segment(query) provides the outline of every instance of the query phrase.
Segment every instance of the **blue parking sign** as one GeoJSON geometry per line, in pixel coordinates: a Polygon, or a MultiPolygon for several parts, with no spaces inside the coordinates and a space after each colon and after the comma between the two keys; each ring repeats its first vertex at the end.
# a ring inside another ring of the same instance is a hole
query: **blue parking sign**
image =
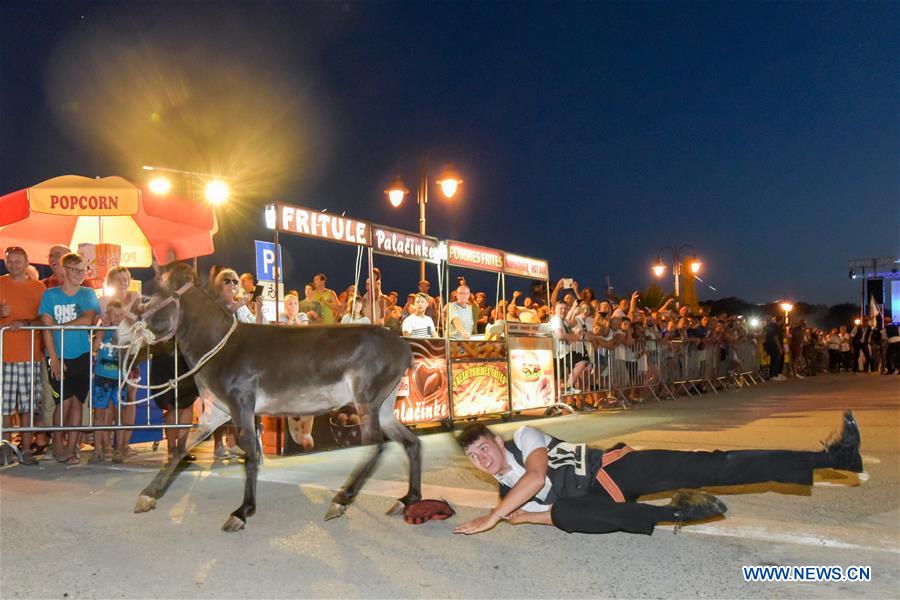
{"type": "MultiPolygon", "coordinates": [[[[255,240],[256,272],[257,279],[263,281],[275,281],[275,244],[270,242],[255,240]]],[[[283,254],[279,243],[278,254],[278,273],[281,273],[283,263],[282,258],[283,254]]]]}

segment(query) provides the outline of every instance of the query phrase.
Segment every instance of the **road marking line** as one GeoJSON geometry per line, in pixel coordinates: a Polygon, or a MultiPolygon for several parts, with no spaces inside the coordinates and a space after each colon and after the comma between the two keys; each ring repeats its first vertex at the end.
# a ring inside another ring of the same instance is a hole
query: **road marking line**
{"type": "MultiPolygon", "coordinates": [[[[708,524],[689,525],[681,531],[685,533],[827,548],[870,551],[882,553],[900,554],[895,540],[881,540],[880,546],[869,546],[841,540],[835,536],[827,537],[818,532],[798,530],[785,531],[783,523],[756,525],[759,521],[738,517],[729,517],[726,521],[708,524]]],[[[263,468],[258,475],[259,482],[289,485],[330,492],[338,491],[344,482],[344,476],[282,468],[263,468]]],[[[497,504],[498,496],[495,490],[475,489],[426,484],[422,484],[423,497],[444,499],[454,505],[480,509],[491,509],[497,504]]],[[[359,494],[395,499],[406,494],[408,484],[402,481],[369,479],[359,494]]],[[[235,468],[183,471],[182,475],[189,475],[199,478],[218,477],[243,481],[244,473],[236,464],[235,468]]],[[[157,470],[154,468],[118,465],[109,465],[108,469],[144,473],[157,470]]],[[[814,485],[834,486],[842,485],[824,481],[814,485]]],[[[659,526],[663,530],[671,530],[674,526],[659,526]]]]}

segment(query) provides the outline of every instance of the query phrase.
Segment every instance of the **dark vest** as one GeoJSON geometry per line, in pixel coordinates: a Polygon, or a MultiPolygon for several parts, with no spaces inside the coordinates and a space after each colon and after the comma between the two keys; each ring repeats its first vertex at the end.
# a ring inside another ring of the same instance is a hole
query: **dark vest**
{"type": "MultiPolygon", "coordinates": [[[[576,497],[587,495],[602,461],[603,450],[588,447],[586,444],[572,444],[551,436],[551,441],[548,447],[548,467],[547,476],[552,484],[546,499],[541,500],[536,497],[530,499],[536,503],[550,505],[560,498],[576,497]]],[[[512,455],[515,461],[524,468],[525,464],[521,451],[511,439],[504,444],[512,455]]],[[[499,487],[500,498],[504,498],[511,488],[501,483],[499,487]]]]}

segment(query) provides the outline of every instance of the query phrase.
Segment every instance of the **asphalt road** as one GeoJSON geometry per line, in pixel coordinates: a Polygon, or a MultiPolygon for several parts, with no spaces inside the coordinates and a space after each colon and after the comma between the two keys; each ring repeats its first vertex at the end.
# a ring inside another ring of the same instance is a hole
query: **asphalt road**
{"type": "MultiPolygon", "coordinates": [[[[737,489],[723,497],[730,509],[725,519],[686,527],[676,536],[670,527],[659,527],[653,535],[570,535],[550,527],[505,524],[477,536],[452,535],[452,527],[481,514],[497,500],[492,483],[474,473],[447,433],[423,436],[425,496],[446,498],[459,512],[450,520],[414,526],[382,513],[405,491],[405,456],[392,446],[357,501],[340,520],[322,521],[330,496],[365,450],[358,448],[266,461],[260,476],[257,513],[240,533],[223,533],[219,528],[242,497],[242,468],[236,464],[211,463],[209,449],[175,481],[154,512],[137,515],[130,512],[138,495],[160,463],[163,454],[145,449],[131,464],[69,467],[43,460],[37,467],[10,467],[0,473],[0,598],[173,598],[427,597],[524,598],[624,597],[643,598],[900,597],[900,434],[900,378],[842,375],[776,383],[719,395],[648,404],[623,412],[572,416],[531,422],[560,437],[604,446],[623,440],[638,448],[705,449],[779,448],[812,449],[839,425],[842,409],[853,408],[861,427],[866,473],[861,477],[821,470],[813,488],[737,489]],[[871,567],[871,582],[745,583],[740,568],[745,565],[861,565],[871,567]]],[[[515,422],[498,426],[503,435],[511,435],[515,422]]]]}

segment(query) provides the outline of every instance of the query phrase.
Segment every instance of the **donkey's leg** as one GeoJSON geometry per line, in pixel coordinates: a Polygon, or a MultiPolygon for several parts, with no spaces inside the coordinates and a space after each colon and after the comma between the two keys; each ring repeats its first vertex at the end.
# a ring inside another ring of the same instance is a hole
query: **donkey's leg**
{"type": "MultiPolygon", "coordinates": [[[[355,498],[366,479],[367,479],[376,465],[384,447],[384,442],[379,440],[370,456],[364,463],[358,465],[354,470],[344,485],[333,498],[330,506],[325,516],[326,521],[343,515],[349,505],[355,498]]],[[[377,418],[374,414],[369,419],[377,418]]]]}
{"type": "Polygon", "coordinates": [[[197,445],[209,437],[213,431],[231,418],[230,414],[218,408],[209,414],[204,413],[204,417],[196,428],[191,430],[183,452],[177,449],[170,460],[164,464],[149,485],[142,491],[134,508],[135,513],[146,512],[155,508],[157,500],[163,495],[173,478],[177,467],[186,455],[197,445]]]}
{"type": "Polygon", "coordinates": [[[245,482],[243,502],[231,515],[222,527],[224,531],[234,532],[243,528],[248,518],[254,514],[256,509],[256,489],[259,464],[258,459],[258,449],[255,425],[255,416],[253,410],[254,404],[252,397],[242,408],[240,413],[233,419],[238,427],[238,445],[245,453],[244,467],[245,471],[245,482]]]}
{"type": "Polygon", "coordinates": [[[398,500],[386,514],[393,515],[401,514],[406,506],[421,499],[421,447],[419,438],[399,421],[395,417],[393,410],[396,391],[396,387],[391,395],[386,398],[379,409],[381,430],[388,438],[403,445],[409,461],[409,485],[407,494],[398,500]]]}

